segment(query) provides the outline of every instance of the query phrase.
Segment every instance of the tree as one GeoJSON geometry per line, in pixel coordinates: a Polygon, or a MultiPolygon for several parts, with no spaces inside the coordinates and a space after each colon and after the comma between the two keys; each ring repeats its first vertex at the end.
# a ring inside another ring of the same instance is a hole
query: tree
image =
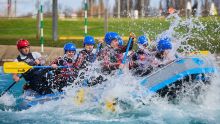
{"type": "Polygon", "coordinates": [[[219,16],[220,14],[220,1],[218,0],[214,0],[214,2],[218,11],[219,16]]]}
{"type": "Polygon", "coordinates": [[[104,4],[103,0],[98,0],[98,17],[100,18],[102,14],[103,12],[104,14],[104,4]]]}
{"type": "Polygon", "coordinates": [[[185,15],[186,7],[186,0],[177,0],[176,3],[176,5],[180,5],[178,7],[179,12],[180,10],[180,15],[183,15],[181,16],[185,15]]]}
{"type": "Polygon", "coordinates": [[[52,16],[52,5],[50,1],[45,1],[44,4],[44,12],[46,16],[52,16]]]}
{"type": "MultiPolygon", "coordinates": [[[[130,12],[132,8],[133,10],[132,6],[134,5],[135,1],[136,0],[120,0],[120,8],[119,6],[120,10],[120,16],[125,17],[130,15],[130,12]]],[[[113,15],[115,16],[119,16],[116,14],[118,14],[117,11],[118,13],[118,8],[119,0],[115,0],[115,6],[113,8],[113,13],[114,11],[113,15]]]]}
{"type": "Polygon", "coordinates": [[[71,7],[66,7],[63,12],[66,18],[67,17],[71,17],[72,13],[73,13],[73,11],[71,7]]]}
{"type": "Polygon", "coordinates": [[[88,0],[88,5],[89,9],[88,7],[89,11],[89,14],[92,18],[94,15],[94,2],[96,1],[92,0],[88,0]]]}
{"type": "Polygon", "coordinates": [[[168,6],[169,1],[167,0],[160,0],[160,8],[162,11],[162,15],[166,15],[167,14],[168,6]]]}
{"type": "Polygon", "coordinates": [[[210,7],[209,2],[208,0],[205,0],[204,9],[205,9],[203,14],[206,16],[208,15],[209,11],[209,5],[210,7]]]}

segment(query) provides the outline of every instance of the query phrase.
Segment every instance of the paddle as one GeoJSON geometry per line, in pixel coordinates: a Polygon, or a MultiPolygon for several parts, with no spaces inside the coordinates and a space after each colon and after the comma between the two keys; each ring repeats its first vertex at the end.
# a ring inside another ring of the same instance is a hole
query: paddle
{"type": "MultiPolygon", "coordinates": [[[[125,64],[127,59],[127,57],[131,43],[133,38],[135,38],[135,34],[132,32],[131,31],[130,36],[127,47],[126,46],[126,51],[123,58],[122,63],[123,64],[125,64]]],[[[112,112],[114,112],[116,108],[115,107],[116,104],[115,99],[114,100],[108,101],[105,102],[106,109],[112,112]]],[[[119,75],[123,74],[122,69],[120,68],[117,74],[119,75]]]]}
{"type": "MultiPolygon", "coordinates": [[[[52,68],[52,66],[31,66],[24,62],[5,62],[3,65],[3,69],[4,73],[16,73],[18,74],[27,72],[29,69],[38,68],[52,68]]],[[[68,66],[58,66],[58,68],[68,68],[68,66]]]]}
{"type": "Polygon", "coordinates": [[[74,102],[78,105],[82,105],[80,104],[84,103],[85,99],[85,93],[84,89],[79,89],[76,93],[75,97],[74,98],[74,102]]]}
{"type": "MultiPolygon", "coordinates": [[[[2,96],[12,88],[16,83],[16,81],[14,81],[8,88],[1,93],[0,98],[2,96]]],[[[23,76],[18,77],[21,78],[23,76]]]]}
{"type": "MultiPolygon", "coordinates": [[[[122,60],[122,64],[125,64],[127,59],[127,57],[131,43],[133,38],[135,38],[135,34],[132,32],[131,31],[130,36],[127,47],[126,46],[126,51],[122,60]]],[[[117,74],[120,75],[122,74],[122,69],[120,68],[117,74]]]]}
{"type": "MultiPolygon", "coordinates": [[[[74,98],[74,102],[78,105],[80,105],[84,103],[85,99],[85,91],[82,87],[82,89],[79,89],[76,93],[76,94],[74,98]]],[[[95,54],[95,56],[99,53],[102,45],[102,43],[99,43],[97,46],[95,54]]],[[[82,86],[87,86],[87,83],[84,84],[83,82],[84,85],[82,86]]]]}
{"type": "Polygon", "coordinates": [[[125,54],[122,61],[122,64],[125,64],[127,59],[127,57],[131,43],[133,38],[135,38],[135,34],[132,32],[131,31],[130,36],[126,50],[125,54]]]}
{"type": "Polygon", "coordinates": [[[100,51],[101,49],[102,43],[98,43],[95,54],[97,55],[100,51]]]}

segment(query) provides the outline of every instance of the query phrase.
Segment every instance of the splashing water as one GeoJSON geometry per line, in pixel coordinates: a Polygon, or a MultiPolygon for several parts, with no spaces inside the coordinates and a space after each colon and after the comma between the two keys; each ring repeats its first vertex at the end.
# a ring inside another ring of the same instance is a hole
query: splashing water
{"type": "Polygon", "coordinates": [[[14,99],[14,96],[10,94],[6,94],[1,97],[0,98],[0,104],[3,104],[7,106],[11,106],[15,105],[16,99],[15,97],[14,99]]]}
{"type": "MultiPolygon", "coordinates": [[[[156,123],[214,123],[219,122],[220,110],[219,106],[220,100],[219,94],[220,84],[219,85],[220,78],[217,77],[211,81],[212,83],[211,87],[206,90],[201,96],[201,103],[197,104],[198,103],[193,102],[186,98],[177,104],[170,104],[165,98],[157,97],[143,96],[142,99],[145,105],[140,104],[133,100],[132,96],[127,93],[131,92],[136,89],[132,88],[138,85],[133,83],[136,82],[135,78],[129,75],[123,75],[119,78],[108,82],[108,84],[105,88],[101,85],[87,90],[86,99],[90,97],[91,94],[99,99],[99,102],[93,101],[95,102],[87,101],[81,105],[75,105],[73,96],[76,91],[77,90],[73,88],[67,89],[67,96],[63,99],[55,101],[51,101],[41,104],[35,106],[29,109],[20,111],[14,111],[9,109],[5,110],[0,110],[1,123],[63,123],[79,122],[84,123],[133,123],[141,122],[156,123]],[[119,97],[128,101],[132,105],[126,110],[122,110],[119,108],[117,112],[111,112],[107,110],[103,106],[100,102],[113,97],[119,97]],[[100,97],[99,94],[103,94],[100,97]]],[[[13,104],[1,103],[2,104],[10,106],[14,104],[14,98],[7,94],[0,100],[4,100],[6,97],[13,104]]]]}

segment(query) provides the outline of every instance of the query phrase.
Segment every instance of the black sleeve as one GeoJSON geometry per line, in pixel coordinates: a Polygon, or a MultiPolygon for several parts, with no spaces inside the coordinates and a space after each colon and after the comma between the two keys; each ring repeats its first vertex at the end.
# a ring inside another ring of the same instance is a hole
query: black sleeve
{"type": "Polygon", "coordinates": [[[132,61],[136,61],[138,58],[137,54],[135,53],[132,57],[132,61]]]}

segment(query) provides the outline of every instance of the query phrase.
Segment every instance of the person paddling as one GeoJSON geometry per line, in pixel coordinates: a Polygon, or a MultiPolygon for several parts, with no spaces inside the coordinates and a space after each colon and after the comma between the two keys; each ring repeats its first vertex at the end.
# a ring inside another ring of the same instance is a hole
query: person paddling
{"type": "Polygon", "coordinates": [[[171,39],[166,37],[167,38],[161,38],[157,44],[156,46],[157,48],[156,55],[155,53],[156,63],[155,63],[158,67],[162,67],[170,63],[174,60],[175,60],[175,56],[172,56],[171,54],[172,46],[171,39]]]}
{"type": "MultiPolygon", "coordinates": [[[[79,79],[77,83],[84,83],[84,85],[90,86],[94,86],[94,85],[102,83],[104,80],[103,75],[102,77],[99,73],[98,75],[100,76],[95,76],[95,71],[93,67],[92,66],[96,60],[97,55],[101,50],[101,48],[97,48],[97,51],[94,52],[95,41],[94,37],[90,36],[85,36],[83,43],[84,49],[80,51],[77,57],[75,65],[79,70],[80,71],[78,77],[79,79]],[[89,73],[92,72],[94,73],[89,73]]],[[[103,44],[100,44],[97,46],[100,47],[102,46],[98,46],[103,44]]]]}
{"type": "MultiPolygon", "coordinates": [[[[122,40],[120,36],[115,32],[107,32],[105,35],[104,42],[105,40],[106,45],[99,54],[98,56],[98,60],[101,61],[102,71],[103,73],[107,75],[107,74],[111,74],[112,72],[113,71],[124,67],[124,64],[122,62],[124,56],[123,55],[124,52],[126,52],[127,45],[125,46],[122,45],[122,41],[119,40],[122,40]]],[[[131,50],[133,46],[133,40],[132,40],[130,45],[129,50],[131,50]]],[[[133,39],[131,35],[130,37],[133,39]]]]}
{"type": "Polygon", "coordinates": [[[154,58],[151,54],[147,48],[149,40],[148,39],[145,35],[141,35],[143,36],[139,36],[137,42],[138,49],[130,55],[129,68],[133,74],[133,75],[140,76],[144,76],[150,73],[153,69],[153,67],[151,66],[153,62],[154,58]]]}
{"type": "MultiPolygon", "coordinates": [[[[42,95],[43,94],[47,94],[52,93],[52,89],[51,91],[49,84],[46,81],[44,76],[47,71],[47,69],[30,69],[30,70],[22,74],[22,77],[25,79],[26,83],[23,88],[26,93],[28,92],[28,94],[38,94],[42,95]]],[[[14,61],[17,62],[24,62],[31,66],[35,66],[37,65],[39,66],[44,64],[42,60],[41,54],[37,52],[30,52],[30,44],[28,40],[22,39],[17,41],[17,48],[20,54],[17,57],[14,61]]],[[[19,74],[13,74],[13,80],[17,82],[21,79],[20,78],[18,75],[19,74]]]]}
{"type": "Polygon", "coordinates": [[[76,56],[76,45],[70,41],[64,45],[64,55],[57,58],[53,61],[52,61],[50,65],[56,70],[51,71],[47,76],[48,81],[51,83],[53,89],[55,89],[59,91],[60,93],[63,89],[63,88],[73,83],[76,78],[78,74],[78,71],[75,66],[76,56]],[[59,66],[67,66],[67,68],[56,68],[59,66]]]}

